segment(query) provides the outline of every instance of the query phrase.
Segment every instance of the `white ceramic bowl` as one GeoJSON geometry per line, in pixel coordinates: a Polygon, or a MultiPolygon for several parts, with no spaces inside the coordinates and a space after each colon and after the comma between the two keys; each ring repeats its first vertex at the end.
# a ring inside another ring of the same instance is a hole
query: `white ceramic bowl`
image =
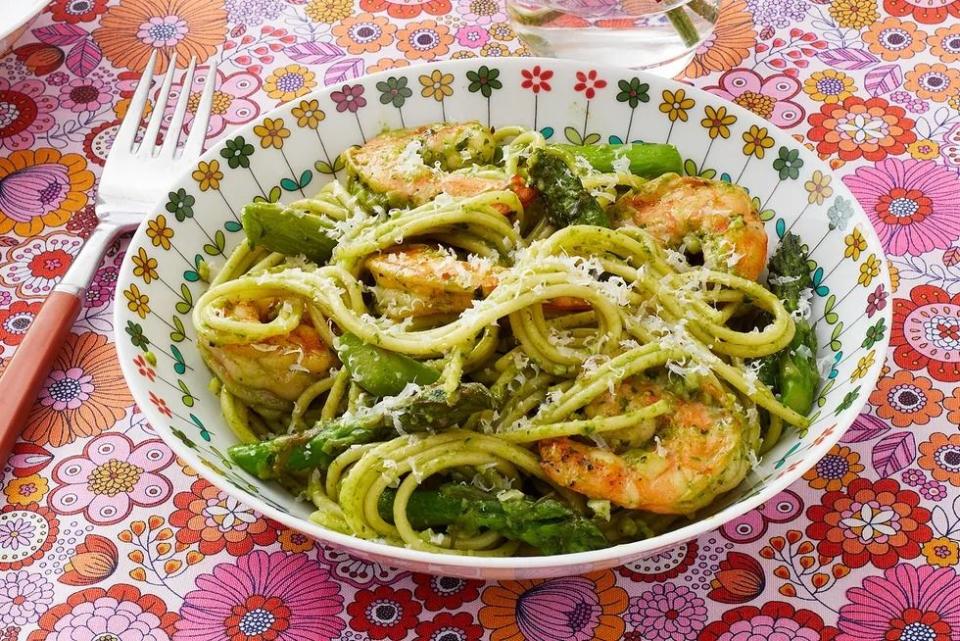
{"type": "Polygon", "coordinates": [[[508,58],[452,61],[387,71],[305,96],[266,114],[291,132],[279,148],[263,147],[252,123],[216,145],[170,186],[170,195],[135,235],[122,268],[115,311],[119,356],[126,379],[138,403],[167,444],[211,482],[274,519],[360,557],[411,570],[476,578],[545,577],[580,573],[621,564],[660,551],[715,528],[776,495],[820,459],[851,424],[876,381],[888,343],[889,309],[868,312],[868,296],[877,287],[890,288],[881,246],[867,218],[839,179],[832,179],[832,195],[822,201],[808,191],[817,181],[831,180],[831,169],[793,139],[744,109],[677,82],[624,69],[560,60],[508,58]],[[224,452],[236,442],[207,386],[210,377],[194,345],[189,311],[206,286],[196,274],[199,259],[220,262],[243,237],[235,215],[255,196],[291,200],[316,189],[343,169],[337,154],[385,129],[442,121],[478,120],[497,126],[517,124],[539,128],[549,139],[582,142],[637,140],[674,143],[686,160],[686,172],[736,181],[749,189],[763,213],[773,249],[785,229],[795,230],[812,249],[817,290],[812,313],[821,346],[819,356],[832,364],[809,430],[803,435],[791,429],[736,490],[720,500],[703,519],[656,538],[591,552],[548,557],[480,558],[435,554],[393,547],[325,530],[307,520],[312,506],[295,500],[279,486],[252,478],[231,464],[224,452]],[[855,256],[845,255],[845,236],[857,233],[866,247],[855,256]],[[157,260],[156,278],[143,277],[142,256],[157,260]],[[303,109],[324,111],[320,123],[303,117],[303,109]],[[142,358],[148,349],[159,359],[152,368],[142,358]],[[711,128],[705,109],[726,123],[711,128]],[[204,174],[222,172],[212,183],[204,174]]]}
{"type": "Polygon", "coordinates": [[[49,0],[3,0],[0,4],[0,54],[7,52],[46,6],[49,0]]]}

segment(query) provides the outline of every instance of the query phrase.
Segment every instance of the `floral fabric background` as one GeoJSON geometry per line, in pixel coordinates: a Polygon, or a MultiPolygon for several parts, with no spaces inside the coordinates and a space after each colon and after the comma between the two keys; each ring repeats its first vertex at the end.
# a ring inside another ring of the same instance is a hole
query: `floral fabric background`
{"type": "MultiPolygon", "coordinates": [[[[146,641],[427,639],[432,641],[641,639],[915,641],[960,641],[960,69],[960,0],[724,0],[717,28],[686,70],[686,79],[764,116],[819,153],[836,171],[807,186],[811,203],[831,196],[833,181],[843,180],[863,204],[886,247],[894,291],[876,290],[871,307],[893,306],[892,343],[882,378],[859,419],[830,454],[788,491],[732,524],[663,555],[609,571],[555,580],[490,583],[416,575],[358,561],[271,522],[218,491],[174,458],[135,407],[118,371],[110,311],[123,243],[106,257],[86,298],[83,312],[44,385],[25,434],[3,474],[0,515],[0,641],[146,641]]],[[[525,55],[498,0],[56,0],[0,63],[0,365],[14,353],[35,313],[94,225],[95,182],[140,72],[154,49],[221,62],[210,133],[213,137],[323,85],[342,85],[361,74],[435,59],[525,55]]],[[[437,90],[427,76],[422,87],[392,87],[383,100],[437,90]]],[[[161,215],[150,228],[153,244],[170,243],[161,215]]],[[[848,256],[863,251],[862,238],[847,238],[848,256]]],[[[202,87],[189,87],[193,109],[202,87]]]]}

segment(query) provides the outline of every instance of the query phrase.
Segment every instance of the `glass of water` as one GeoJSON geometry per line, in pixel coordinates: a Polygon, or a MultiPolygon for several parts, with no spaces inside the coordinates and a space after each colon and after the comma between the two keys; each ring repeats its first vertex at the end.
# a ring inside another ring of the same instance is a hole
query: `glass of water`
{"type": "Polygon", "coordinates": [[[514,27],[534,55],[552,57],[572,58],[648,70],[666,76],[674,76],[682,72],[693,56],[698,45],[711,35],[717,19],[719,0],[506,0],[507,9],[514,27]]]}

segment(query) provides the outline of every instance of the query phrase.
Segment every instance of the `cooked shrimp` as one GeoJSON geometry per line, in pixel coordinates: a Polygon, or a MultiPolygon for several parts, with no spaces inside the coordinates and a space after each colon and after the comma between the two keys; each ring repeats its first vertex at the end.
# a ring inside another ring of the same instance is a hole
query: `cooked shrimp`
{"type": "MultiPolygon", "coordinates": [[[[271,337],[255,343],[214,345],[210,344],[201,346],[208,356],[208,360],[229,391],[247,401],[279,409],[289,406],[289,402],[295,401],[308,386],[326,376],[337,361],[333,351],[322,339],[314,327],[304,322],[285,335],[271,337]]],[[[237,320],[261,322],[267,310],[267,304],[262,310],[252,303],[245,302],[233,306],[228,313],[237,320]]]]}
{"type": "Polygon", "coordinates": [[[430,201],[442,192],[455,197],[465,197],[492,190],[509,188],[509,180],[501,176],[473,173],[466,169],[474,165],[484,165],[492,162],[496,145],[489,130],[476,121],[458,124],[442,124],[384,132],[362,146],[345,151],[346,163],[351,179],[372,192],[384,195],[389,204],[396,207],[417,206],[430,201]]]}
{"type": "Polygon", "coordinates": [[[452,253],[429,245],[410,245],[383,252],[367,259],[365,264],[378,286],[375,291],[380,309],[385,315],[395,318],[414,317],[438,314],[458,313],[470,307],[478,289],[488,292],[496,286],[497,282],[493,266],[460,260],[452,253]]]}
{"type": "Polygon", "coordinates": [[[761,220],[746,191],[737,185],[695,177],[682,177],[675,174],[666,174],[621,197],[613,209],[620,225],[635,225],[644,229],[668,249],[702,254],[705,267],[727,272],[757,281],[767,261],[767,237],[761,220]]]}
{"type": "Polygon", "coordinates": [[[620,385],[614,393],[593,402],[587,413],[614,415],[642,407],[662,398],[670,398],[674,404],[671,412],[656,418],[654,426],[644,425],[603,436],[647,441],[645,447],[628,450],[621,455],[609,449],[587,445],[569,438],[559,438],[540,442],[541,467],[553,481],[591,498],[608,500],[624,507],[664,514],[689,514],[709,504],[719,495],[735,487],[749,471],[757,439],[757,427],[750,425],[744,416],[730,405],[721,390],[705,386],[702,400],[683,400],[654,383],[629,381],[620,385]]]}

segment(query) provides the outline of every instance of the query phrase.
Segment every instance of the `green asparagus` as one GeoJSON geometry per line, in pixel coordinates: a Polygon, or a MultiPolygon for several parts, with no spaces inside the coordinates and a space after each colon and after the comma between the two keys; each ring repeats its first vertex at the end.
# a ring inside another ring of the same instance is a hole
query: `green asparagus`
{"type": "Polygon", "coordinates": [[[610,227],[610,220],[592,195],[585,189],[581,180],[570,168],[567,162],[569,154],[554,148],[540,148],[531,155],[527,168],[530,185],[538,190],[547,216],[551,223],[559,227],[582,224],[610,227]]]}
{"type": "MultiPolygon", "coordinates": [[[[417,530],[450,526],[465,534],[471,535],[483,530],[492,530],[511,540],[522,541],[547,555],[587,551],[607,547],[608,541],[594,522],[577,514],[555,499],[546,498],[535,500],[523,495],[514,497],[504,496],[502,500],[495,495],[467,485],[448,483],[436,489],[417,489],[411,496],[407,506],[407,517],[417,530]]],[[[387,490],[379,497],[378,510],[382,518],[392,523],[395,490],[387,490]]]]}
{"type": "Polygon", "coordinates": [[[395,396],[401,392],[409,382],[427,386],[437,381],[440,376],[439,372],[411,358],[369,344],[353,334],[346,333],[338,338],[336,348],[341,361],[350,373],[351,379],[368,392],[379,397],[395,396]]]}
{"type": "Polygon", "coordinates": [[[613,172],[618,159],[623,158],[629,162],[629,173],[646,178],[654,178],[667,173],[683,173],[681,156],[674,145],[649,143],[633,143],[620,145],[604,144],[580,146],[564,144],[548,145],[585,160],[595,169],[602,172],[613,172]]]}
{"type": "Polygon", "coordinates": [[[320,215],[304,210],[285,206],[278,203],[254,202],[244,206],[242,213],[242,223],[246,236],[252,246],[263,246],[270,250],[282,253],[289,256],[303,255],[310,260],[319,263],[325,263],[330,257],[336,242],[328,233],[331,226],[330,221],[320,215]]]}
{"type": "Polygon", "coordinates": [[[373,406],[355,414],[317,423],[314,427],[299,433],[280,436],[269,441],[231,446],[228,451],[231,460],[250,474],[265,480],[274,478],[283,473],[296,473],[316,468],[325,469],[335,457],[353,445],[382,440],[398,432],[438,430],[460,423],[476,412],[492,408],[493,399],[486,387],[478,383],[467,383],[460,386],[454,394],[449,395],[438,385],[424,386],[407,397],[390,397],[373,406]]]}
{"type": "MultiPolygon", "coordinates": [[[[817,343],[816,333],[806,318],[797,318],[795,322],[796,331],[790,344],[782,350],[761,360],[759,379],[772,387],[784,405],[803,415],[807,414],[813,405],[820,382],[820,374],[816,363],[817,343]]],[[[810,290],[813,286],[809,265],[799,237],[792,233],[786,233],[768,265],[768,288],[781,299],[789,312],[796,312],[800,307],[800,300],[804,290],[810,290]]]]}

